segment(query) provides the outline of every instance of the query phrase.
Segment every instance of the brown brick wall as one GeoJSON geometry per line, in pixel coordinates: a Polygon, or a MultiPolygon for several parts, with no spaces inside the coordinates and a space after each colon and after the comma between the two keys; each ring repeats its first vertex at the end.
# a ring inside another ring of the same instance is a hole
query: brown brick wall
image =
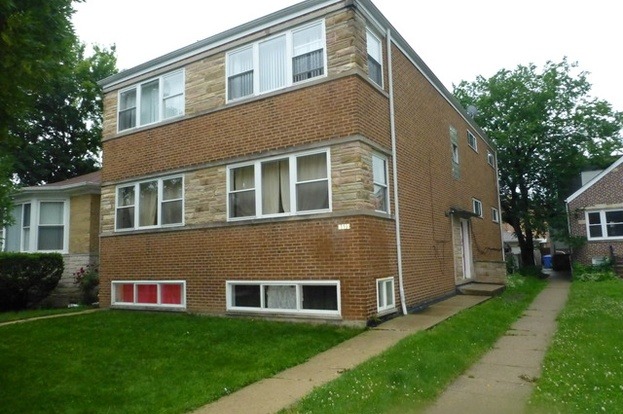
{"type": "Polygon", "coordinates": [[[87,194],[85,195],[73,196],[70,200],[70,208],[71,214],[69,226],[70,231],[69,238],[69,253],[74,254],[97,253],[99,250],[99,225],[100,195],[87,194]]]}
{"type": "Polygon", "coordinates": [[[474,152],[467,144],[467,123],[433,87],[400,51],[394,47],[392,51],[394,77],[394,91],[398,153],[399,185],[403,266],[408,305],[429,300],[454,290],[454,263],[452,242],[451,219],[444,214],[453,206],[472,211],[472,197],[480,199],[483,205],[484,219],[471,218],[473,241],[474,261],[502,261],[502,256],[499,224],[492,222],[490,208],[498,207],[495,170],[488,165],[485,141],[479,138],[479,153],[474,152]],[[456,127],[459,135],[460,180],[453,179],[449,131],[450,126],[456,127]]]}
{"type": "Polygon", "coordinates": [[[100,303],[104,306],[110,305],[110,280],[176,280],[183,279],[187,281],[187,306],[190,311],[220,314],[225,313],[225,281],[230,280],[341,280],[343,318],[347,320],[364,320],[376,313],[375,286],[376,278],[392,276],[396,273],[392,220],[361,216],[344,218],[300,220],[284,222],[270,222],[254,225],[236,225],[228,227],[188,231],[102,237],[101,273],[104,277],[100,289],[100,303]],[[338,230],[339,223],[350,223],[351,230],[338,230]]]}
{"type": "MultiPolygon", "coordinates": [[[[585,210],[623,209],[623,165],[619,165],[586,190],[575,199],[568,204],[570,231],[573,236],[587,237],[585,210]]],[[[608,256],[610,255],[610,246],[613,247],[615,254],[618,258],[623,258],[623,240],[601,240],[599,241],[588,241],[582,246],[573,250],[573,260],[578,261],[584,264],[591,264],[593,258],[608,256]]]]}

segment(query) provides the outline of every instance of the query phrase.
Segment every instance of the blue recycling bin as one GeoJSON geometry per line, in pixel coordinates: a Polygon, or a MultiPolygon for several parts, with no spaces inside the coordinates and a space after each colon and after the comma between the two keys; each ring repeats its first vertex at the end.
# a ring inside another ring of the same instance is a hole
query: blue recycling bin
{"type": "Polygon", "coordinates": [[[543,265],[544,268],[551,269],[552,267],[552,256],[550,255],[543,255],[542,259],[543,265]]]}

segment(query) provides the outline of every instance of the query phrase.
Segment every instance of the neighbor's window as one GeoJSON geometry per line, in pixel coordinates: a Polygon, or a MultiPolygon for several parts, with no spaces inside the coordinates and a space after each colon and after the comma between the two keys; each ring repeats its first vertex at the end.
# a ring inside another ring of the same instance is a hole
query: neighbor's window
{"type": "Polygon", "coordinates": [[[388,277],[390,278],[377,279],[376,283],[377,291],[377,308],[379,312],[395,309],[394,290],[394,277],[388,277]]]}
{"type": "Polygon", "coordinates": [[[184,115],[184,70],[179,70],[147,81],[124,90],[119,93],[118,108],[118,131],[122,131],[140,126],[146,125],[179,116],[184,115]]]}
{"type": "Polygon", "coordinates": [[[227,310],[255,312],[295,313],[340,315],[340,285],[338,281],[228,281],[226,285],[227,295],[227,310]]]}
{"type": "Polygon", "coordinates": [[[474,199],[472,200],[473,204],[473,213],[482,218],[483,216],[482,202],[481,201],[477,199],[474,199]]]}
{"type": "Polygon", "coordinates": [[[477,151],[477,140],[473,133],[472,132],[468,130],[467,133],[467,140],[468,144],[473,150],[477,151]]]}
{"type": "Polygon", "coordinates": [[[116,230],[124,230],[175,225],[183,225],[183,191],[184,181],[182,176],[150,180],[117,187],[116,198],[116,230]]]}
{"type": "Polygon", "coordinates": [[[383,78],[382,67],[382,47],[381,40],[373,33],[368,28],[366,31],[367,51],[368,73],[370,79],[378,85],[382,87],[383,78]]]}
{"type": "Polygon", "coordinates": [[[491,210],[492,217],[492,221],[496,223],[499,223],[500,220],[499,215],[499,210],[496,208],[492,207],[491,210]]]}
{"type": "Polygon", "coordinates": [[[588,239],[598,239],[623,238],[623,210],[604,210],[598,211],[587,212],[587,229],[588,239]]]}
{"type": "Polygon", "coordinates": [[[134,306],[164,308],[184,308],[186,305],[186,285],[185,281],[112,281],[111,305],[134,306]]]}
{"type": "Polygon", "coordinates": [[[25,252],[62,252],[67,250],[67,215],[68,201],[61,201],[33,200],[21,204],[15,205],[12,210],[13,224],[6,227],[4,232],[6,239],[3,243],[4,251],[25,252]]]}
{"type": "Polygon", "coordinates": [[[296,214],[330,210],[329,155],[328,149],[320,152],[298,154],[258,161],[248,164],[229,166],[228,171],[228,215],[230,219],[236,219],[296,214]]]}
{"type": "Polygon", "coordinates": [[[320,21],[292,30],[291,30],[227,53],[226,63],[227,83],[227,97],[229,101],[273,91],[310,79],[325,75],[326,71],[325,56],[326,46],[324,21],[320,21]]]}
{"type": "Polygon", "coordinates": [[[374,198],[375,210],[379,211],[388,212],[389,208],[388,195],[387,162],[387,158],[376,155],[372,155],[374,198]]]}

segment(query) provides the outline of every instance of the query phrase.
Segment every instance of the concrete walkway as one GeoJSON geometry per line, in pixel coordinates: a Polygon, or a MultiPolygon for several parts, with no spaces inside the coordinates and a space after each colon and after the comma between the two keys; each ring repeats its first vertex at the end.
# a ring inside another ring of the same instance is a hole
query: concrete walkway
{"type": "Polygon", "coordinates": [[[314,357],[302,364],[286,370],[272,377],[255,383],[199,409],[195,414],[237,414],[260,414],[275,413],[293,404],[319,386],[339,377],[342,372],[353,368],[368,359],[383,352],[404,338],[416,332],[428,329],[463,310],[476,305],[488,299],[484,296],[459,295],[431,306],[424,311],[396,318],[340,344],[314,357]]]}
{"type": "Polygon", "coordinates": [[[482,359],[450,385],[426,414],[446,414],[450,413],[473,414],[524,413],[526,404],[533,388],[533,383],[541,374],[542,361],[557,326],[556,319],[566,302],[570,286],[570,280],[567,273],[554,273],[550,276],[548,285],[535,299],[521,318],[514,323],[511,328],[482,359]]]}

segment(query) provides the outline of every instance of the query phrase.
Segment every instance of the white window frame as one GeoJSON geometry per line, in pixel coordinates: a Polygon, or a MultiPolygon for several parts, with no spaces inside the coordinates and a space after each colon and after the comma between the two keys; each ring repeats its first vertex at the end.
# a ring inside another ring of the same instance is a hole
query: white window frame
{"type": "MultiPolygon", "coordinates": [[[[21,217],[19,228],[14,229],[19,232],[19,251],[29,253],[37,252],[50,253],[59,253],[64,254],[68,253],[70,226],[69,228],[70,216],[70,203],[68,199],[64,198],[34,198],[15,203],[13,208],[19,208],[19,213],[21,217]],[[40,224],[41,203],[63,203],[63,223],[52,226],[63,226],[63,245],[61,249],[43,250],[38,250],[39,234],[39,229],[46,226],[40,224]],[[28,242],[27,248],[25,247],[24,228],[23,224],[24,212],[24,205],[30,205],[30,212],[29,221],[30,219],[28,242]]],[[[3,239],[0,241],[1,251],[6,250],[6,245],[4,238],[6,235],[6,229],[2,228],[3,239]]]]}
{"type": "Polygon", "coordinates": [[[366,28],[366,56],[369,62],[371,56],[369,52],[369,43],[371,40],[378,43],[379,51],[379,61],[377,62],[373,56],[374,61],[379,64],[380,68],[380,84],[374,79],[370,76],[370,70],[368,65],[368,76],[371,81],[375,84],[384,89],[384,82],[383,59],[383,43],[380,37],[375,34],[370,28],[366,28]]]}
{"type": "Polygon", "coordinates": [[[375,158],[383,162],[385,175],[385,182],[377,181],[377,177],[374,176],[374,168],[372,168],[373,178],[373,192],[374,190],[374,186],[379,186],[384,188],[384,194],[385,198],[384,203],[386,207],[385,209],[375,209],[377,211],[385,213],[389,213],[390,208],[389,203],[389,175],[388,162],[387,157],[377,154],[372,154],[372,166],[374,166],[374,160],[375,158]]]}
{"type": "MultiPolygon", "coordinates": [[[[603,210],[588,210],[585,212],[586,234],[588,240],[623,240],[623,236],[608,236],[608,223],[606,220],[606,213],[611,212],[622,212],[623,209],[607,209],[603,210]],[[598,213],[600,218],[600,225],[602,233],[602,237],[592,237],[590,234],[590,228],[591,226],[589,218],[589,214],[595,214],[598,213]]],[[[621,223],[614,223],[617,224],[623,224],[621,223]]]]}
{"type": "Polygon", "coordinates": [[[386,278],[376,279],[376,288],[377,310],[378,313],[388,313],[396,309],[395,286],[395,282],[394,277],[388,277],[386,278]],[[387,293],[387,284],[390,284],[391,298],[391,303],[389,303],[387,293]]]}
{"type": "Polygon", "coordinates": [[[185,225],[185,180],[184,175],[176,175],[171,176],[149,179],[131,183],[117,185],[115,189],[115,201],[114,224],[115,232],[122,232],[158,228],[179,227],[185,225]],[[158,188],[157,199],[158,212],[156,225],[144,226],[140,226],[140,208],[139,197],[141,184],[147,183],[157,181],[158,188]],[[134,220],[134,226],[126,228],[118,228],[118,217],[117,213],[120,208],[127,208],[130,206],[119,206],[119,190],[123,188],[129,188],[131,186],[134,190],[134,220]],[[181,223],[162,224],[162,205],[174,201],[181,201],[182,217],[181,223]],[[163,200],[163,182],[169,180],[180,178],[182,181],[181,185],[182,189],[182,195],[181,199],[163,200]]]}
{"type": "Polygon", "coordinates": [[[111,283],[111,307],[126,307],[158,309],[186,309],[186,280],[114,280],[111,283]],[[181,304],[162,304],[162,296],[161,287],[168,284],[182,285],[181,296],[181,304]],[[157,304],[141,303],[137,302],[138,294],[137,285],[153,285],[157,285],[157,304]],[[134,302],[124,302],[118,301],[117,302],[115,284],[134,284],[133,291],[134,302]]]}
{"type": "Polygon", "coordinates": [[[474,150],[476,152],[478,152],[478,148],[477,137],[469,130],[467,130],[467,140],[468,146],[474,150]]]}
{"type": "Polygon", "coordinates": [[[230,51],[226,53],[225,86],[226,103],[235,102],[269,93],[296,85],[327,77],[328,72],[327,49],[325,19],[312,22],[259,40],[255,42],[230,51]],[[293,33],[307,29],[316,25],[320,25],[322,49],[322,53],[324,65],[322,74],[314,77],[296,82],[293,81],[293,59],[295,56],[293,44],[293,33]],[[285,35],[285,47],[286,51],[285,56],[286,68],[284,85],[272,89],[261,91],[260,82],[261,75],[259,68],[260,55],[259,50],[260,44],[273,40],[285,35]],[[251,94],[246,95],[231,99],[229,97],[229,76],[230,56],[244,50],[252,47],[253,62],[252,66],[253,76],[253,90],[251,94]]]}
{"type": "Polygon", "coordinates": [[[307,215],[328,212],[332,211],[332,194],[331,159],[330,148],[323,149],[272,157],[244,163],[227,166],[226,173],[226,185],[227,197],[226,204],[228,221],[237,221],[261,218],[307,215]],[[297,159],[315,154],[325,154],[326,158],[327,177],[316,181],[327,181],[328,203],[328,208],[322,209],[298,211],[297,199],[297,184],[302,183],[298,181],[297,172],[297,159]],[[284,160],[287,159],[289,164],[289,174],[290,212],[263,214],[262,209],[262,164],[278,160],[284,160]],[[236,169],[250,166],[254,166],[254,186],[253,190],[255,193],[255,215],[236,217],[231,217],[230,194],[237,192],[231,189],[231,172],[236,169]]]}
{"type": "Polygon", "coordinates": [[[472,198],[472,212],[478,216],[476,217],[483,218],[483,211],[482,202],[476,198],[472,198]]]}
{"type": "Polygon", "coordinates": [[[339,280],[283,280],[273,281],[241,280],[228,280],[226,283],[226,311],[257,313],[314,315],[331,316],[341,316],[341,286],[339,280]],[[336,292],[337,310],[329,310],[303,309],[303,295],[302,290],[304,286],[335,286],[336,292]],[[294,286],[296,289],[296,309],[267,308],[265,302],[265,288],[268,286],[294,286]],[[233,287],[237,285],[258,285],[260,288],[260,307],[238,307],[233,304],[233,287]]]}
{"type": "Polygon", "coordinates": [[[500,220],[499,211],[497,208],[493,207],[491,208],[492,220],[495,223],[499,223],[500,220]]]}
{"type": "Polygon", "coordinates": [[[495,167],[495,156],[491,151],[487,151],[487,161],[490,166],[495,167]]]}
{"type": "Polygon", "coordinates": [[[140,83],[123,89],[118,92],[117,109],[117,132],[131,131],[135,129],[150,126],[168,120],[182,117],[185,113],[185,69],[179,69],[144,81],[140,83]],[[143,124],[141,122],[141,93],[143,86],[151,83],[157,80],[159,84],[158,95],[158,107],[156,120],[152,122],[143,124]],[[120,116],[121,98],[122,94],[132,91],[133,89],[136,95],[135,116],[135,125],[131,127],[120,129],[120,116]],[[179,75],[181,72],[182,78],[182,93],[172,96],[164,97],[164,82],[167,77],[179,75]],[[174,116],[166,117],[164,111],[164,102],[176,96],[181,96],[182,105],[180,114],[174,116]]]}

